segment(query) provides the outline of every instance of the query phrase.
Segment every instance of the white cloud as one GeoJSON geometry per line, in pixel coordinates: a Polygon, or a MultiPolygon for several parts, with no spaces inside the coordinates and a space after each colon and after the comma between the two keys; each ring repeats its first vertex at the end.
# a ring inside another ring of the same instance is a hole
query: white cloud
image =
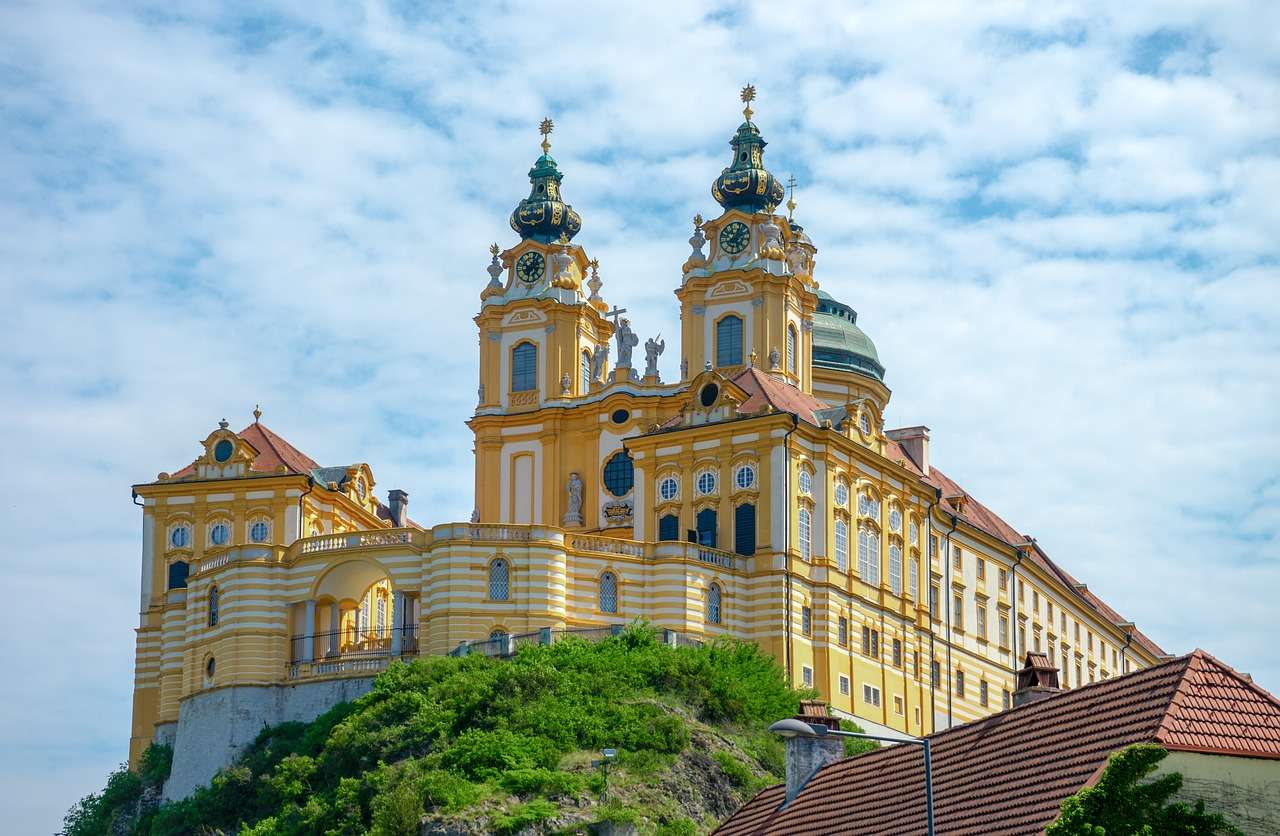
{"type": "Polygon", "coordinates": [[[219,4],[156,5],[143,13],[66,2],[0,9],[5,134],[0,142],[0,278],[4,291],[0,426],[14,483],[0,518],[10,539],[0,565],[12,602],[2,615],[9,634],[43,638],[0,645],[0,664],[20,672],[0,723],[5,750],[24,753],[0,773],[12,827],[44,832],[126,752],[139,533],[127,486],[186,463],[218,417],[244,422],[258,401],[268,423],[325,464],[369,460],[382,488],[405,487],[420,521],[466,518],[472,457],[465,425],[475,392],[475,312],[490,240],[511,241],[505,218],[525,190],[540,117],[552,114],[566,194],[586,219],[579,241],[602,260],[607,301],[629,307],[641,333],[679,334],[673,290],[693,213],[713,210],[708,192],[740,117],[736,89],[751,80],[773,172],[801,178],[799,218],[818,245],[822,286],[855,306],[889,370],[892,419],[934,427],[937,463],[1175,653],[1199,644],[1280,689],[1268,604],[1280,582],[1276,526],[1280,338],[1275,61],[1278,6],[1205,2],[1178,4],[825,4],[611,7],[606,13],[563,1],[499,16],[470,5],[408,18],[381,5],[282,3],[242,20],[219,4]],[[1134,71],[1135,49],[1158,31],[1186,32],[1149,75],[1134,71]]]}

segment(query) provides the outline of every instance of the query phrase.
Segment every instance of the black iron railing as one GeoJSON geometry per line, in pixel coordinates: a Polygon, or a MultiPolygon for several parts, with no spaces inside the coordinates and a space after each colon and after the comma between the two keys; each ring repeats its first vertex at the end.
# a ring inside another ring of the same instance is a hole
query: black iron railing
{"type": "Polygon", "coordinates": [[[359,632],[352,629],[293,636],[291,640],[291,664],[338,660],[379,659],[402,655],[416,655],[418,651],[417,626],[409,626],[359,632]]]}

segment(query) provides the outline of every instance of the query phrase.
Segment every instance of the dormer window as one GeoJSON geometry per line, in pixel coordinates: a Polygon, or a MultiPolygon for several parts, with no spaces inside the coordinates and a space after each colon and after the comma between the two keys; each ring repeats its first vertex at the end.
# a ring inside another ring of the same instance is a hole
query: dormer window
{"type": "Polygon", "coordinates": [[[221,439],[214,446],[213,454],[216,462],[223,463],[230,459],[234,451],[234,445],[232,441],[228,439],[221,439]]]}

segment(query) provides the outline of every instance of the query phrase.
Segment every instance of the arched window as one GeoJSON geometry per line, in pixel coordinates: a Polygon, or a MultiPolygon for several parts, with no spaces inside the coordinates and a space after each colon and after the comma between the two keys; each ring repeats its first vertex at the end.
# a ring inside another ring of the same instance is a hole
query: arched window
{"type": "Polygon", "coordinates": [[[806,507],[799,510],[799,549],[801,558],[807,561],[811,559],[811,530],[812,526],[811,513],[806,507]]]}
{"type": "Polygon", "coordinates": [[[591,353],[587,351],[583,351],[581,356],[580,367],[580,394],[585,395],[590,391],[591,377],[591,353]]]}
{"type": "Polygon", "coordinates": [[[879,536],[873,532],[863,529],[859,533],[859,573],[864,582],[873,585],[878,585],[880,568],[879,561],[879,536]]]}
{"type": "Polygon", "coordinates": [[[208,626],[212,627],[218,625],[219,615],[219,589],[215,586],[211,588],[209,595],[208,626]]]}
{"type": "Polygon", "coordinates": [[[849,546],[848,537],[848,523],[842,519],[837,519],[834,528],[834,541],[837,566],[841,572],[848,572],[848,550],[849,546]]]}
{"type": "Polygon", "coordinates": [[[599,586],[599,608],[602,613],[617,613],[618,609],[617,586],[617,577],[611,572],[606,572],[600,577],[599,586]]]}
{"type": "Polygon", "coordinates": [[[511,385],[511,392],[531,391],[537,389],[537,348],[535,344],[528,342],[523,342],[512,348],[511,385]]]}
{"type": "Polygon", "coordinates": [[[786,336],[786,363],[787,371],[793,375],[797,374],[797,339],[794,325],[788,325],[786,336]]]}
{"type": "Polygon", "coordinates": [[[739,317],[732,314],[721,319],[716,325],[716,366],[725,367],[740,365],[743,363],[743,320],[739,317]]]}
{"type": "Polygon", "coordinates": [[[717,512],[712,508],[704,508],[697,513],[696,520],[697,542],[701,545],[714,548],[717,544],[717,512]]]}
{"type": "Polygon", "coordinates": [[[370,632],[370,597],[367,595],[361,602],[359,612],[359,617],[357,633],[357,639],[362,638],[370,632]]]}
{"type": "Polygon", "coordinates": [[[721,589],[718,583],[712,583],[708,590],[706,598],[706,606],[705,619],[708,624],[720,624],[722,619],[722,594],[721,589]]]}
{"type": "Polygon", "coordinates": [[[489,568],[489,600],[505,601],[510,599],[510,568],[508,563],[504,558],[494,559],[489,568]]]}
{"type": "Polygon", "coordinates": [[[187,582],[189,570],[189,564],[185,561],[175,561],[168,566],[168,589],[182,589],[187,587],[187,582]]]}
{"type": "Polygon", "coordinates": [[[679,523],[678,516],[674,514],[668,514],[663,516],[659,519],[658,530],[658,539],[661,541],[674,541],[680,539],[679,532],[679,523]]]}
{"type": "Polygon", "coordinates": [[[746,556],[753,555],[756,549],[756,509],[754,505],[749,503],[736,506],[734,514],[735,550],[738,554],[746,556]]]}
{"type": "Polygon", "coordinates": [[[382,637],[386,632],[387,601],[384,595],[379,595],[377,599],[375,628],[378,636],[382,637]]]}
{"type": "Polygon", "coordinates": [[[622,497],[631,492],[634,484],[634,466],[630,453],[624,450],[616,453],[606,463],[603,474],[604,486],[608,492],[617,497],[622,497]]]}
{"type": "Polygon", "coordinates": [[[901,595],[902,591],[902,550],[900,546],[895,543],[889,547],[889,578],[891,590],[895,595],[901,595]]]}

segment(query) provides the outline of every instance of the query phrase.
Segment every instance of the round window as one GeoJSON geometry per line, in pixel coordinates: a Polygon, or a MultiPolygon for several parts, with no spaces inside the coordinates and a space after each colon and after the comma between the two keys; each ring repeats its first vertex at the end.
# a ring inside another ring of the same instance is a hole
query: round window
{"type": "Polygon", "coordinates": [[[628,410],[624,409],[616,409],[611,415],[612,422],[616,424],[623,424],[630,418],[630,414],[628,410]]]}
{"type": "Polygon", "coordinates": [[[698,492],[703,495],[708,495],[714,493],[717,485],[716,474],[712,471],[703,471],[697,478],[697,484],[698,492]]]}
{"type": "Polygon", "coordinates": [[[222,439],[215,444],[214,451],[214,457],[217,462],[225,462],[229,460],[234,450],[234,445],[229,439],[222,439]]]}
{"type": "Polygon", "coordinates": [[[170,539],[171,545],[175,548],[184,548],[189,544],[190,538],[190,530],[186,525],[175,527],[172,531],[170,539]]]}
{"type": "Polygon", "coordinates": [[[701,389],[700,396],[700,402],[703,407],[709,408],[715,404],[719,394],[719,387],[715,384],[708,384],[701,389]]]}
{"type": "Polygon", "coordinates": [[[216,666],[215,658],[211,657],[207,660],[206,669],[206,675],[208,679],[212,680],[215,674],[216,666]]]}
{"type": "Polygon", "coordinates": [[[229,539],[229,528],[227,524],[223,523],[219,523],[210,528],[210,539],[213,544],[218,546],[225,545],[229,539]]]}
{"type": "Polygon", "coordinates": [[[673,477],[667,477],[661,480],[659,487],[659,492],[662,500],[667,501],[675,499],[678,494],[678,481],[673,477]]]}
{"type": "Polygon", "coordinates": [[[735,483],[739,489],[749,489],[756,483],[756,476],[754,468],[750,465],[743,465],[736,470],[735,477],[735,483]]]}
{"type": "Polygon", "coordinates": [[[801,469],[799,475],[799,491],[803,494],[810,494],[812,489],[812,478],[810,474],[807,470],[801,469]]]}
{"type": "Polygon", "coordinates": [[[267,541],[269,534],[269,527],[267,523],[263,521],[257,521],[252,524],[250,528],[250,539],[256,543],[263,543],[267,541]]]}
{"type": "Polygon", "coordinates": [[[606,463],[603,474],[604,485],[607,491],[614,496],[619,497],[625,496],[632,490],[634,483],[634,466],[629,453],[624,450],[614,454],[606,463]]]}
{"type": "Polygon", "coordinates": [[[894,509],[890,511],[889,519],[891,530],[900,532],[902,523],[902,516],[900,510],[894,509]]]}
{"type": "Polygon", "coordinates": [[[842,482],[837,484],[835,491],[835,497],[836,503],[840,506],[847,506],[849,498],[849,490],[847,485],[842,482]]]}

